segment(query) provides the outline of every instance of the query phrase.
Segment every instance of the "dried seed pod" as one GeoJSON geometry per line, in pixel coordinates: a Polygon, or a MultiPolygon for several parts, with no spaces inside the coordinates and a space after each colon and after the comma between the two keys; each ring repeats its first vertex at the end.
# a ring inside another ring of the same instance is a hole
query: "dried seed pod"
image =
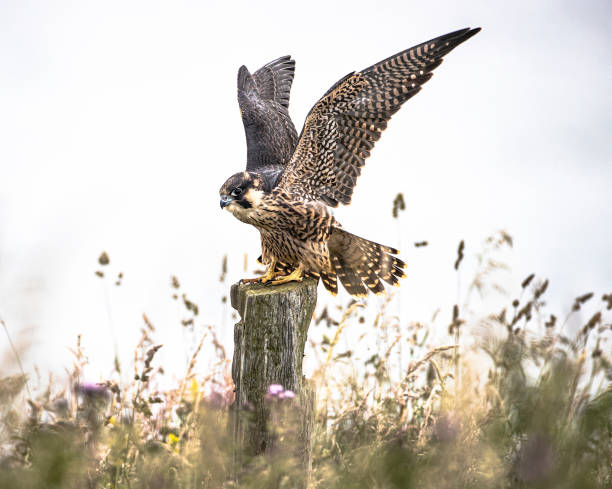
{"type": "Polygon", "coordinates": [[[464,249],[465,247],[464,240],[461,240],[458,247],[457,252],[457,258],[454,265],[454,270],[458,270],[460,264],[464,257],[464,249]]]}
{"type": "Polygon", "coordinates": [[[535,276],[536,275],[532,273],[527,277],[525,279],[521,284],[521,287],[524,289],[529,285],[535,276]]]}

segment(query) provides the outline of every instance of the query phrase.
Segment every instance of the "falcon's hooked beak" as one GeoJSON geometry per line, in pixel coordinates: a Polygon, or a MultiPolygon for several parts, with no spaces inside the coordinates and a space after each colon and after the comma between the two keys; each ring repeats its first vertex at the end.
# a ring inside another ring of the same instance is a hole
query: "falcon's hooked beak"
{"type": "Polygon", "coordinates": [[[222,209],[229,205],[234,199],[234,198],[228,195],[222,194],[221,196],[220,205],[221,209],[222,209]]]}

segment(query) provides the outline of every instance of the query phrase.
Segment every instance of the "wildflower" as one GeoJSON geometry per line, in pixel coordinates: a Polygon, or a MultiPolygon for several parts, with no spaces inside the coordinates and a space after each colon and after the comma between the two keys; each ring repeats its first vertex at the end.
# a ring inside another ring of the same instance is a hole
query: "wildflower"
{"type": "Polygon", "coordinates": [[[100,399],[108,400],[110,396],[109,390],[106,385],[102,383],[98,383],[84,382],[85,383],[80,383],[75,386],[75,391],[79,394],[85,399],[92,400],[102,400],[100,399]]]}
{"type": "Polygon", "coordinates": [[[268,391],[265,397],[266,400],[281,399],[292,399],[296,397],[296,395],[293,391],[289,390],[285,390],[282,385],[278,384],[270,384],[268,390],[268,391]]]}
{"type": "Polygon", "coordinates": [[[271,384],[268,389],[268,395],[275,396],[276,396],[284,391],[283,386],[279,384],[271,384]]]}

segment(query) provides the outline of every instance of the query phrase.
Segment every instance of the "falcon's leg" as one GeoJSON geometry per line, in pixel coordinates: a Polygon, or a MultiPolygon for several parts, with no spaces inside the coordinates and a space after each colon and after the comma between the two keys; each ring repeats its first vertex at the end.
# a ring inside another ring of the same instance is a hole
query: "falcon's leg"
{"type": "Polygon", "coordinates": [[[276,266],[276,262],[272,261],[268,266],[266,273],[263,276],[249,279],[241,279],[240,283],[266,283],[273,279],[282,274],[282,272],[275,271],[276,266]]]}
{"type": "Polygon", "coordinates": [[[298,282],[302,282],[304,275],[304,270],[301,264],[290,274],[279,278],[270,282],[271,285],[277,285],[294,281],[298,282]]]}

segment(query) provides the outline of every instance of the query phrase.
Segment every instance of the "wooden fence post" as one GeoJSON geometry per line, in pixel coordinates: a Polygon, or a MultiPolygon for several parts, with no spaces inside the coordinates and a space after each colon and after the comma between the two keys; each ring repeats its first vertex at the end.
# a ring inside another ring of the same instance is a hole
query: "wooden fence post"
{"type": "Polygon", "coordinates": [[[293,419],[299,418],[295,431],[293,454],[305,472],[306,482],[311,465],[312,435],[314,420],[314,390],[302,376],[302,365],[308,329],[316,303],[317,295],[317,280],[307,279],[300,283],[293,282],[279,286],[251,285],[234,284],[231,289],[231,305],[240,313],[241,321],[235,324],[232,375],[235,386],[235,401],[232,407],[232,428],[238,456],[237,464],[240,469],[242,455],[259,455],[272,451],[274,443],[272,431],[274,427],[269,426],[270,402],[265,399],[270,385],[279,384],[297,394],[292,403],[293,419]]]}

